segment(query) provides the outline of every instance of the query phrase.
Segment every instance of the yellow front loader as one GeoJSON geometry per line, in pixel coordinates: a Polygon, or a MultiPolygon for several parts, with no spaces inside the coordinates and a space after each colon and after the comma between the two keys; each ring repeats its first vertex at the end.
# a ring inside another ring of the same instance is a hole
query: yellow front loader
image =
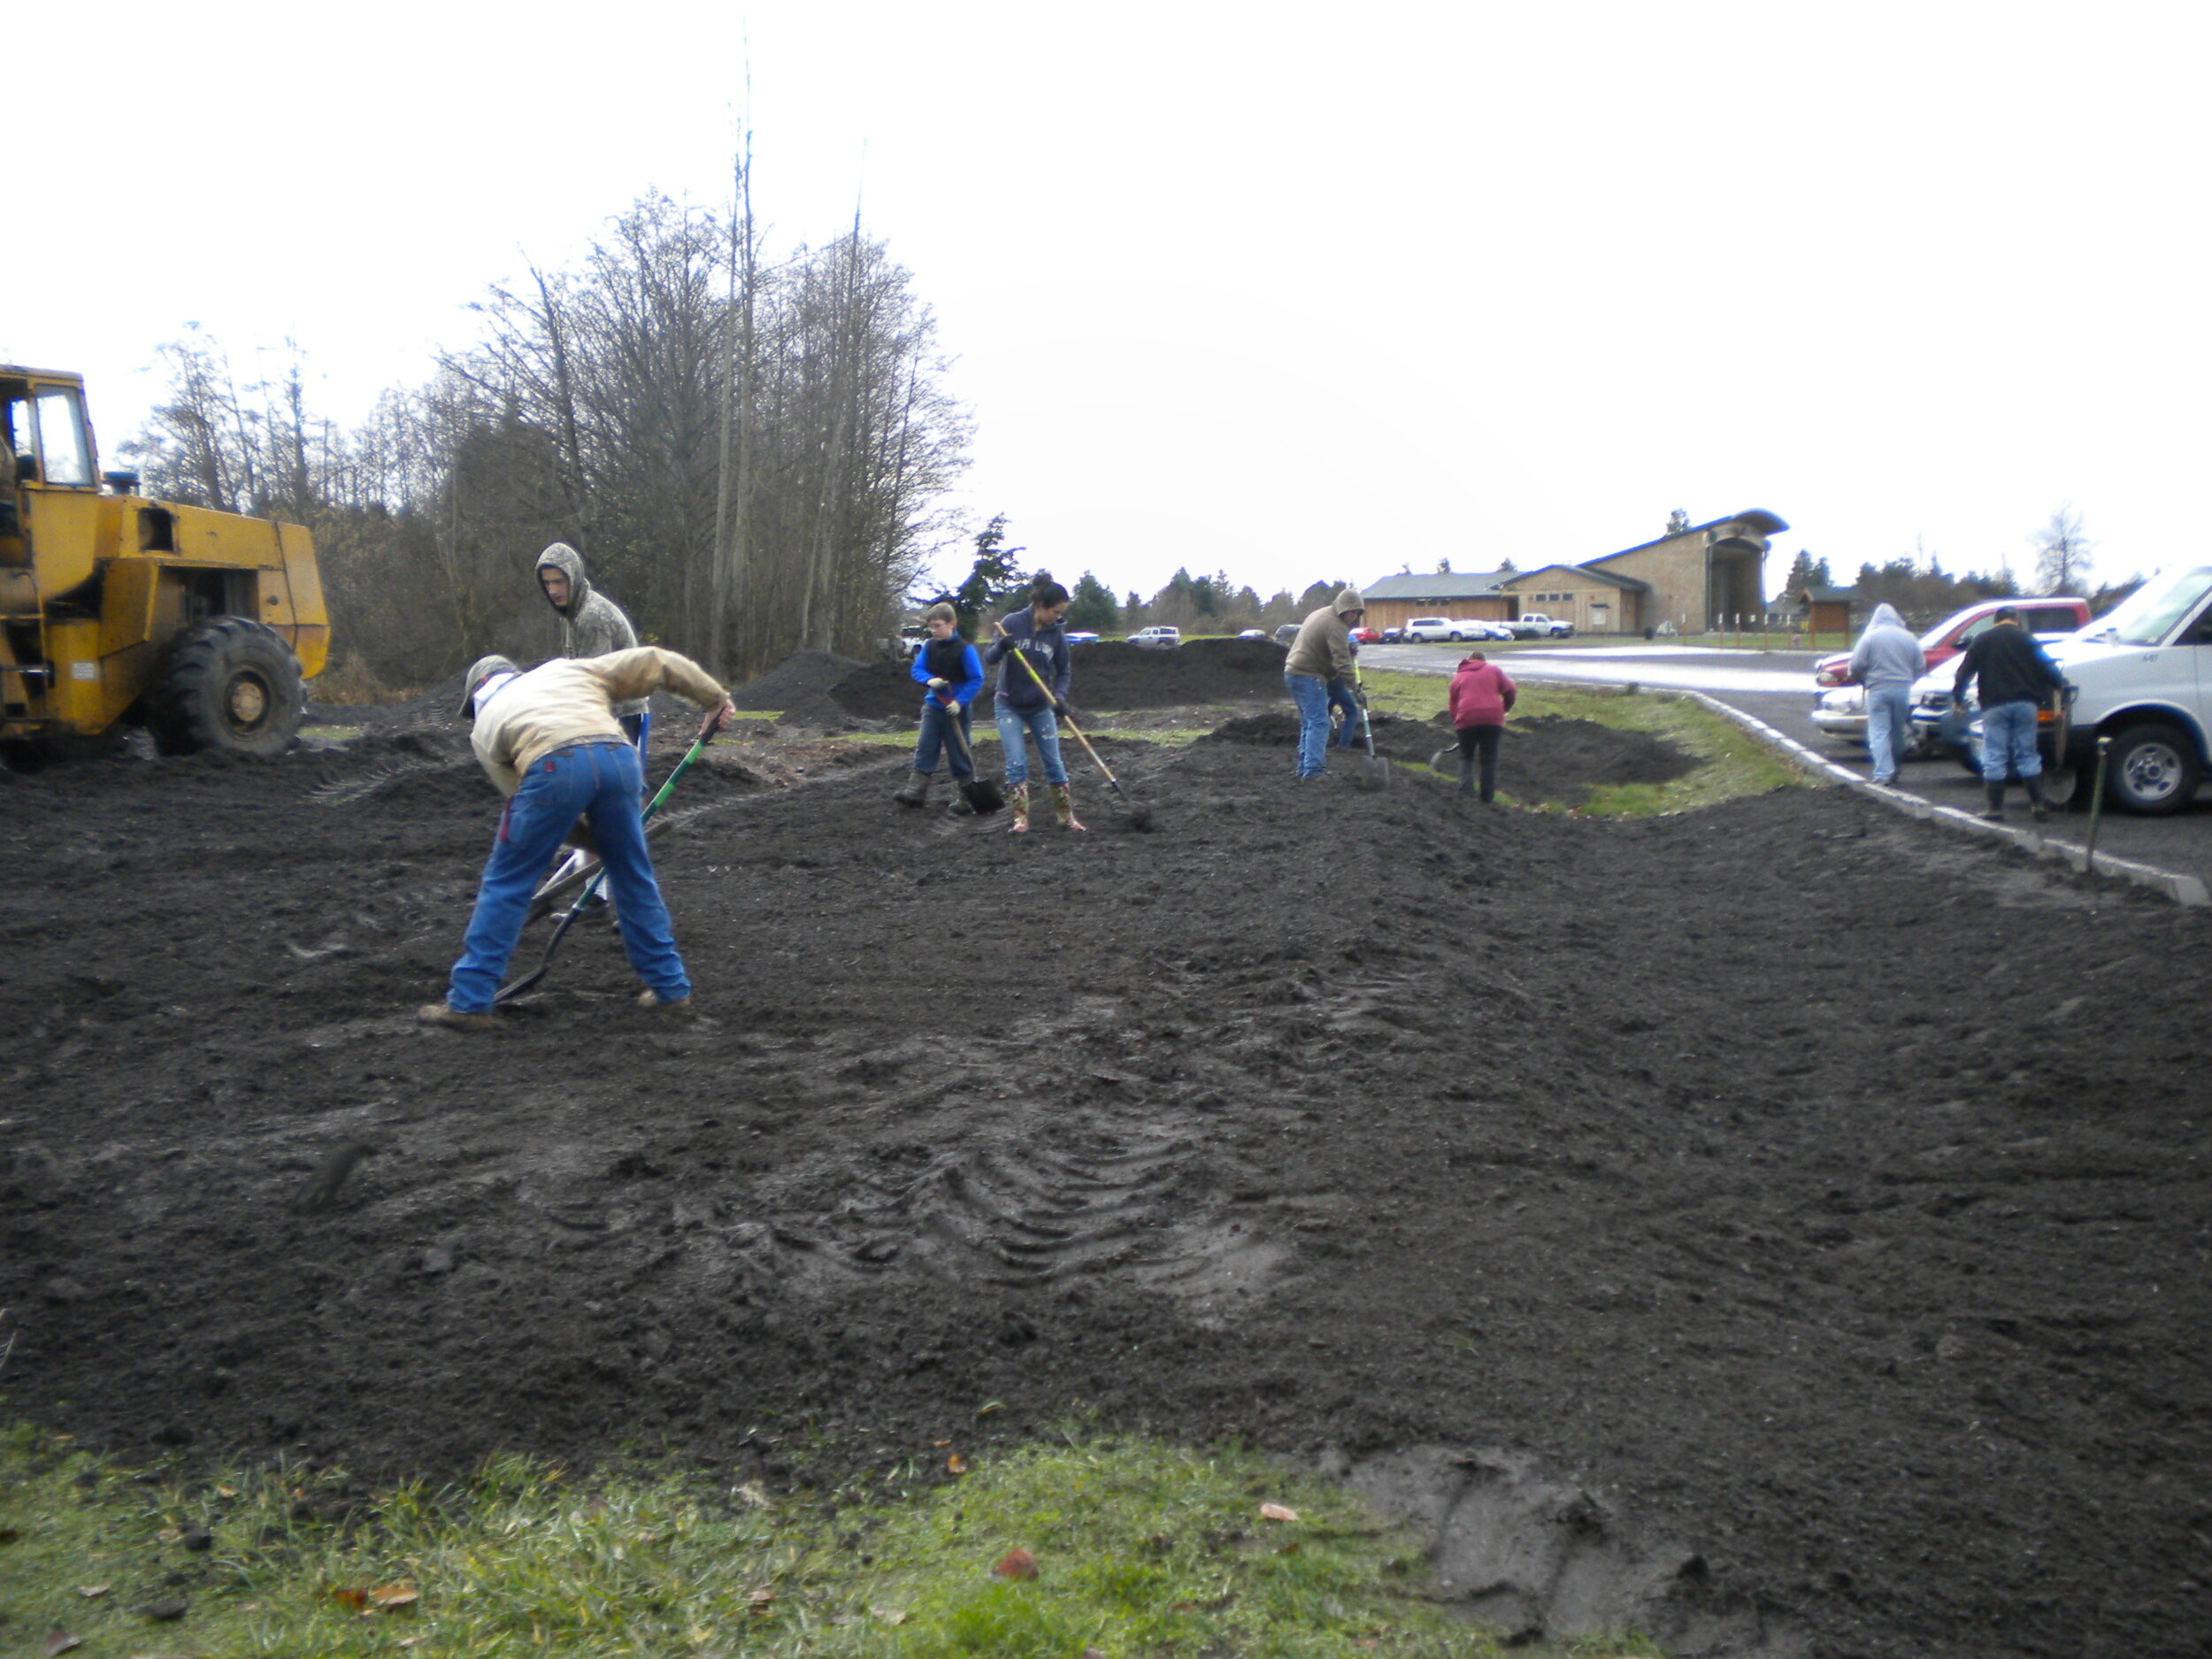
{"type": "Polygon", "coordinates": [[[0,365],[0,431],[7,474],[0,483],[0,748],[15,754],[95,749],[128,724],[142,723],[165,753],[207,749],[269,757],[290,746],[301,724],[303,680],[322,671],[329,631],[311,535],[303,526],[146,499],[131,472],[100,472],[81,375],[0,365]]]}

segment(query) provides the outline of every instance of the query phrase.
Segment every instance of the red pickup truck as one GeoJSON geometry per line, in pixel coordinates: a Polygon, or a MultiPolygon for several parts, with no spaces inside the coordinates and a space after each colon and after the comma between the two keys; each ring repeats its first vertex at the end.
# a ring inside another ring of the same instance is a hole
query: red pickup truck
{"type": "MultiPolygon", "coordinates": [[[[2071,595],[2044,596],[1991,599],[1962,610],[1920,637],[1929,672],[1962,652],[1969,642],[1989,626],[1997,610],[2008,606],[2019,611],[2023,626],[2032,635],[2073,633],[2092,619],[2088,601],[2071,595]]],[[[1849,670],[1849,651],[1820,659],[1816,665],[1816,687],[1824,689],[1856,683],[1849,670]]]]}

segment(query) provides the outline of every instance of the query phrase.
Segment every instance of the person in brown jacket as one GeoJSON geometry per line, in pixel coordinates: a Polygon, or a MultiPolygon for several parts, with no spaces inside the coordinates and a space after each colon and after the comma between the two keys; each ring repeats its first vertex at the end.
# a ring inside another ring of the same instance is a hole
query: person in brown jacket
{"type": "Polygon", "coordinates": [[[1329,726],[1329,684],[1352,673],[1353,650],[1349,630],[1364,616],[1363,599],[1355,588],[1340,590],[1332,605],[1316,610],[1305,618],[1286,657],[1284,678],[1286,690],[1298,708],[1301,722],[1295,774],[1300,780],[1324,775],[1329,726]]]}
{"type": "Polygon", "coordinates": [[[425,1022],[462,1031],[491,1029],[496,993],[525,923],[532,894],[553,856],[580,816],[588,823],[621,916],[620,937],[629,961],[647,986],[638,1002],[647,1009],[680,1009],[692,992],[652,867],[641,822],[642,762],[616,717],[616,704],[665,688],[715,712],[710,730],[735,715],[724,688],[695,663],[675,653],[645,646],[588,658],[557,659],[525,673],[503,656],[481,657],[466,673],[459,713],[474,723],[472,748],[486,773],[507,799],[446,998],[419,1011],[425,1022]]]}

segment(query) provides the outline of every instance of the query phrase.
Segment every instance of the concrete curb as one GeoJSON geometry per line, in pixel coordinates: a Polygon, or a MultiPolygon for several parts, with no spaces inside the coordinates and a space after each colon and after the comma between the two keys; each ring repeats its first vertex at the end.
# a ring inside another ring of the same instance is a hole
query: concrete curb
{"type": "Polygon", "coordinates": [[[2124,880],[2156,893],[2186,908],[2212,906],[2212,895],[2200,878],[2100,853],[2091,861],[2085,845],[2055,840],[2037,830],[1987,822],[1955,808],[1939,806],[1906,793],[1875,785],[1754,717],[1701,691],[1683,690],[1671,694],[1688,697],[1750,732],[1802,769],[1850,788],[1908,816],[1940,824],[1947,828],[2006,842],[2039,857],[2062,863],[2077,871],[2124,880]]]}

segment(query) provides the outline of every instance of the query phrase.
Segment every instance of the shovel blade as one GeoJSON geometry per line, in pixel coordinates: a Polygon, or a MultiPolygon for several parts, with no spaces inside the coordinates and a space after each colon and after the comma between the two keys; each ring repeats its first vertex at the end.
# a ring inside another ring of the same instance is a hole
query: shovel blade
{"type": "Polygon", "coordinates": [[[964,798],[977,816],[987,816],[1003,810],[1006,803],[1002,790],[996,781],[979,778],[960,784],[959,788],[964,798]]]}

